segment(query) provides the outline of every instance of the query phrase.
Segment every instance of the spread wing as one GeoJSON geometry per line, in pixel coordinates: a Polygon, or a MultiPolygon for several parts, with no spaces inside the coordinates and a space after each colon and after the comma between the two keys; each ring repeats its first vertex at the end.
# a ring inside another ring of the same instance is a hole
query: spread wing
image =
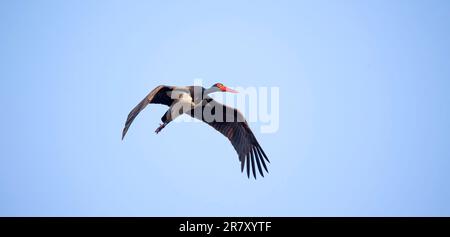
{"type": "Polygon", "coordinates": [[[247,176],[250,177],[250,166],[254,177],[256,179],[255,165],[258,169],[260,174],[264,177],[263,168],[268,172],[268,171],[265,161],[270,162],[247,123],[240,111],[234,108],[229,107],[218,102],[207,96],[189,115],[202,121],[208,124],[228,138],[236,151],[239,157],[241,164],[241,172],[243,172],[246,163],[247,176]]]}
{"type": "Polygon", "coordinates": [[[158,86],[154,89],[137,105],[132,109],[127,118],[122,134],[122,139],[123,139],[127,132],[131,124],[139,113],[149,104],[151,103],[156,104],[161,104],[169,106],[173,103],[173,99],[166,93],[174,89],[170,86],[161,85],[159,86],[158,86]]]}

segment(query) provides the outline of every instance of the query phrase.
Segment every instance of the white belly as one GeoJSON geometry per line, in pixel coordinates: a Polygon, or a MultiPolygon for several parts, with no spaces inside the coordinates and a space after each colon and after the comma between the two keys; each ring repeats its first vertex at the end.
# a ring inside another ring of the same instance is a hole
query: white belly
{"type": "Polygon", "coordinates": [[[173,91],[170,96],[174,99],[174,103],[170,106],[171,116],[172,120],[184,113],[188,112],[188,111],[192,110],[195,105],[192,98],[189,93],[187,93],[184,91],[173,91]]]}

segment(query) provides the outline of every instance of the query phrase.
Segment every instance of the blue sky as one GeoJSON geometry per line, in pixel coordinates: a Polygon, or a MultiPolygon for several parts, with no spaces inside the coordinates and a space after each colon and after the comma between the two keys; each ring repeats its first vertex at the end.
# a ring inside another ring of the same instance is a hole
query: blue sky
{"type": "Polygon", "coordinates": [[[0,216],[417,216],[450,216],[450,127],[449,123],[450,81],[450,3],[445,1],[107,1],[0,1],[0,104],[3,112],[0,121],[2,133],[0,145],[0,216]],[[250,124],[272,162],[269,167],[270,175],[255,181],[241,174],[235,151],[222,135],[202,123],[173,123],[156,136],[153,132],[166,108],[159,105],[150,106],[137,118],[124,141],[120,139],[122,127],[128,113],[149,91],[159,84],[190,85],[197,77],[208,86],[218,81],[230,86],[272,86],[280,88],[280,127],[276,134],[260,134],[257,123],[250,124]]]}

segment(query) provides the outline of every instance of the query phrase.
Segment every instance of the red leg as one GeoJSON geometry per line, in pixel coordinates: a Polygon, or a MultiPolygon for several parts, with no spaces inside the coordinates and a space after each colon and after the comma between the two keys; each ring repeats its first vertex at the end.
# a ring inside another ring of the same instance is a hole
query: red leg
{"type": "Polygon", "coordinates": [[[155,130],[156,135],[157,134],[168,124],[164,123],[163,124],[159,124],[161,125],[155,130]]]}

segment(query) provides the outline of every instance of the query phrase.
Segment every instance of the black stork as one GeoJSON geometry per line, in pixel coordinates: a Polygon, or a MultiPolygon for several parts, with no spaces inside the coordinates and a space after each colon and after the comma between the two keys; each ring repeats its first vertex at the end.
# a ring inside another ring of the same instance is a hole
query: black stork
{"type": "Polygon", "coordinates": [[[161,85],[152,90],[141,102],[132,109],[127,118],[122,134],[122,140],[123,140],[131,124],[138,114],[149,104],[162,104],[170,107],[161,119],[162,123],[155,131],[157,134],[168,124],[181,114],[187,114],[206,123],[221,133],[228,138],[236,151],[241,165],[241,172],[243,172],[246,163],[247,176],[250,177],[250,166],[256,180],[255,168],[257,165],[260,175],[264,177],[263,168],[268,172],[265,160],[270,163],[269,159],[261,147],[245,119],[240,111],[222,104],[207,95],[216,92],[225,92],[238,93],[238,92],[225,86],[219,82],[207,89],[200,86],[185,86],[181,87],[161,85]]]}

